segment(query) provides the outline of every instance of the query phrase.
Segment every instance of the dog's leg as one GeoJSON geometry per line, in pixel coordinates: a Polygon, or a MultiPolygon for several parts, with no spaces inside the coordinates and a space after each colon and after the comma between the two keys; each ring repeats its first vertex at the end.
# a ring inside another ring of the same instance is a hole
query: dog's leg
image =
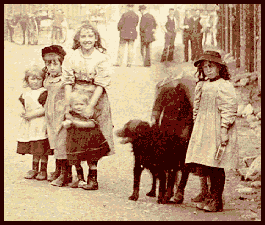
{"type": "Polygon", "coordinates": [[[157,202],[160,204],[165,204],[164,197],[165,192],[166,188],[166,175],[167,171],[162,170],[164,171],[160,172],[159,177],[159,194],[157,202]]]}
{"type": "Polygon", "coordinates": [[[129,200],[132,200],[137,201],[139,197],[139,190],[140,182],[140,178],[143,168],[142,169],[138,159],[135,156],[134,176],[134,180],[133,193],[129,198],[129,200]]]}
{"type": "Polygon", "coordinates": [[[150,171],[152,175],[153,180],[152,187],[151,191],[146,194],[147,196],[152,197],[156,197],[156,182],[157,178],[156,174],[152,171],[150,171]]]}

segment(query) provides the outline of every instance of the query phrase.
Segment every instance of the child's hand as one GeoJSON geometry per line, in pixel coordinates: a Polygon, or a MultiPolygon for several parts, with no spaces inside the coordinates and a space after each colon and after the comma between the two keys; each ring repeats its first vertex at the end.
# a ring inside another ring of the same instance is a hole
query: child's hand
{"type": "Polygon", "coordinates": [[[221,128],[221,144],[224,146],[226,146],[229,140],[227,129],[228,128],[222,127],[221,128]]]}
{"type": "Polygon", "coordinates": [[[90,106],[87,106],[84,111],[83,113],[82,111],[82,116],[86,117],[87,118],[91,118],[94,114],[94,108],[90,106]]]}
{"type": "Polygon", "coordinates": [[[24,112],[20,114],[20,117],[25,118],[25,114],[27,113],[24,112]]]}
{"type": "Polygon", "coordinates": [[[69,113],[65,113],[65,116],[66,120],[71,120],[72,118],[71,114],[68,112],[69,113]]]}
{"type": "Polygon", "coordinates": [[[30,113],[24,112],[26,113],[22,113],[21,116],[22,117],[27,120],[31,120],[33,117],[32,113],[30,113]]]}
{"type": "Polygon", "coordinates": [[[66,120],[62,122],[63,127],[67,129],[68,128],[71,126],[72,122],[71,120],[66,120]]]}

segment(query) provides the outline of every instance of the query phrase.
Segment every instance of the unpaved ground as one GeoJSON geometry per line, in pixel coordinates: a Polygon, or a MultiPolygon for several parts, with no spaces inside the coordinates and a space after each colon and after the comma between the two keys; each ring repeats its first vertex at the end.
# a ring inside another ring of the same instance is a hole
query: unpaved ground
{"type": "MultiPolygon", "coordinates": [[[[215,220],[228,221],[261,220],[261,189],[254,189],[255,193],[248,195],[242,195],[235,190],[238,184],[249,186],[246,182],[240,181],[240,177],[236,176],[234,172],[230,171],[226,173],[226,183],[224,193],[225,204],[223,212],[213,213],[207,213],[196,210],[190,200],[199,193],[199,179],[191,174],[186,189],[184,203],[180,205],[160,205],[156,203],[156,199],[145,196],[151,187],[151,178],[147,171],[143,173],[139,200],[135,202],[127,200],[132,191],[133,181],[133,158],[129,144],[124,146],[119,144],[115,137],[116,155],[103,158],[99,163],[99,183],[100,187],[98,191],[91,192],[80,189],[71,189],[67,187],[60,188],[51,186],[47,181],[26,180],[22,177],[31,167],[31,156],[23,156],[16,154],[16,135],[19,118],[16,110],[19,106],[17,99],[21,92],[21,81],[25,67],[34,60],[41,64],[40,49],[44,46],[19,46],[5,42],[4,108],[5,125],[4,146],[4,220],[116,220],[159,220],[163,221],[170,220],[176,221],[181,220],[206,220],[211,221],[215,220]]],[[[159,63],[159,56],[156,56],[152,68],[145,68],[136,66],[131,68],[116,68],[113,77],[112,88],[109,93],[113,111],[113,120],[116,130],[131,118],[138,118],[149,121],[154,92],[154,87],[157,81],[171,73],[180,73],[183,69],[190,75],[194,68],[191,63],[184,63],[177,66],[166,68],[159,63]]],[[[238,140],[240,157],[255,155],[260,152],[260,142],[252,131],[247,125],[243,119],[238,119],[238,140]]],[[[177,47],[175,63],[181,63],[183,56],[183,47],[177,47]]],[[[52,155],[49,160],[48,171],[54,171],[54,159],[52,155]]],[[[153,47],[154,55],[159,55],[162,50],[161,46],[158,50],[153,47]]],[[[140,59],[135,64],[141,64],[140,59]]],[[[114,45],[115,56],[117,50],[114,45]]]]}

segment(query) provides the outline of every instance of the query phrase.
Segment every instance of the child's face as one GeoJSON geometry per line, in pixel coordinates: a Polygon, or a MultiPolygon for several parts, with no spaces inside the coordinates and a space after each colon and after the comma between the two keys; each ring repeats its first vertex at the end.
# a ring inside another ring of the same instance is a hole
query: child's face
{"type": "Polygon", "coordinates": [[[46,54],[44,57],[45,66],[46,66],[48,71],[50,74],[50,75],[54,76],[61,72],[61,64],[59,60],[59,56],[56,54],[46,54]]]}
{"type": "Polygon", "coordinates": [[[82,29],[80,33],[80,44],[83,49],[88,50],[94,47],[96,39],[95,32],[94,34],[93,30],[89,29],[82,29]]]}
{"type": "Polygon", "coordinates": [[[204,61],[202,64],[202,68],[204,72],[205,76],[211,79],[212,79],[219,75],[219,70],[218,66],[214,63],[208,61],[204,61]]]}
{"type": "Polygon", "coordinates": [[[83,112],[84,108],[85,110],[86,105],[84,101],[78,100],[74,100],[71,105],[72,108],[74,112],[79,113],[83,112]]]}
{"type": "Polygon", "coordinates": [[[42,87],[43,85],[43,78],[39,75],[30,75],[28,78],[28,83],[29,87],[33,90],[36,90],[42,87]]]}

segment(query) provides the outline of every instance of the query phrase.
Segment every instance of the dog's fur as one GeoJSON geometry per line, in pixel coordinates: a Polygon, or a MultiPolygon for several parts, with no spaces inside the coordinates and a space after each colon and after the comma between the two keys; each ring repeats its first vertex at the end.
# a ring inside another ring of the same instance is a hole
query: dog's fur
{"type": "Polygon", "coordinates": [[[135,159],[134,172],[134,181],[133,194],[128,198],[135,201],[139,199],[139,193],[140,177],[142,172],[145,168],[149,170],[153,177],[153,182],[151,191],[146,196],[155,197],[156,195],[156,180],[158,177],[158,168],[156,164],[156,155],[154,144],[155,146],[155,129],[151,128],[149,124],[150,123],[139,120],[131,120],[125,124],[124,127],[116,132],[117,136],[122,138],[121,144],[125,144],[130,142],[132,145],[132,150],[134,154],[135,159]]]}
{"type": "Polygon", "coordinates": [[[133,193],[128,199],[136,201],[139,197],[139,188],[141,172],[144,168],[149,169],[153,176],[153,182],[151,191],[147,195],[155,198],[156,186],[156,179],[158,178],[160,182],[159,187],[158,203],[167,203],[173,195],[173,189],[177,171],[182,169],[185,162],[187,148],[193,125],[192,114],[192,105],[185,86],[180,83],[174,88],[170,88],[161,92],[156,99],[155,104],[163,108],[163,117],[160,125],[156,122],[152,127],[146,122],[139,120],[131,120],[125,124],[123,128],[117,131],[117,136],[123,138],[122,143],[132,143],[133,152],[135,157],[134,176],[134,184],[133,193]]]}

